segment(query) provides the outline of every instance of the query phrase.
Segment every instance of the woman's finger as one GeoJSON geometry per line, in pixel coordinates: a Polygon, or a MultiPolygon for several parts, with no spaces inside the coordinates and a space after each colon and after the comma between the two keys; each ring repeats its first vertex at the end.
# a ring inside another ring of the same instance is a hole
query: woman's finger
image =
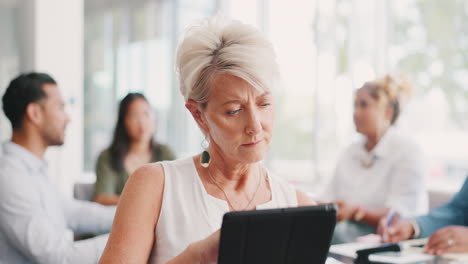
{"type": "Polygon", "coordinates": [[[451,237],[447,235],[447,232],[435,232],[430,238],[425,248],[427,252],[433,254],[437,254],[437,252],[443,251],[447,249],[452,246],[453,246],[454,242],[452,238],[449,238],[451,237]]]}

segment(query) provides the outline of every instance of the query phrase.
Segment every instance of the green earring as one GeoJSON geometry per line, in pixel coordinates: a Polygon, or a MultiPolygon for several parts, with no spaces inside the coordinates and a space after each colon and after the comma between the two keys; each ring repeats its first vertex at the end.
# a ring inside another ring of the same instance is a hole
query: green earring
{"type": "Polygon", "coordinates": [[[200,160],[201,166],[205,168],[207,168],[209,166],[210,162],[210,155],[208,151],[204,150],[201,155],[200,160]]]}

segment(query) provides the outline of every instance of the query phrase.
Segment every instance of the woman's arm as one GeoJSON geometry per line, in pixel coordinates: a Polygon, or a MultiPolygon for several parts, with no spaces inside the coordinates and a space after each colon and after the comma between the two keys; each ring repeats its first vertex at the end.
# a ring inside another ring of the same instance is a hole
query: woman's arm
{"type": "Polygon", "coordinates": [[[380,220],[388,214],[389,210],[388,208],[366,208],[361,206],[357,206],[359,207],[354,215],[354,219],[357,221],[361,221],[375,227],[378,227],[380,220]]]}
{"type": "MultiPolygon", "coordinates": [[[[155,230],[159,217],[162,204],[164,185],[164,170],[160,164],[151,164],[138,169],[130,178],[127,183],[120,199],[109,240],[99,263],[147,263],[155,240],[155,230]]],[[[217,259],[219,243],[219,230],[205,239],[191,243],[183,252],[167,263],[174,264],[199,264],[210,263],[217,259]]]]}
{"type": "Polygon", "coordinates": [[[135,171],[129,179],[123,191],[113,224],[109,239],[101,259],[99,263],[147,263],[151,252],[155,237],[155,230],[159,217],[162,203],[164,186],[164,172],[161,164],[153,164],[147,165],[135,171]]]}
{"type": "Polygon", "coordinates": [[[339,208],[337,216],[337,221],[345,221],[350,219],[354,219],[355,221],[364,222],[372,226],[377,227],[381,218],[386,216],[389,210],[388,208],[368,208],[343,200],[340,200],[331,202],[337,204],[339,208]]]}

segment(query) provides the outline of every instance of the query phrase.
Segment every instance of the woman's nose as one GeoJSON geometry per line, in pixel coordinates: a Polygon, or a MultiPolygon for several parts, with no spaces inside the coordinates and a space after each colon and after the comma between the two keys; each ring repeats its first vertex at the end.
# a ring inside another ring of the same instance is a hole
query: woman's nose
{"type": "Polygon", "coordinates": [[[250,110],[248,114],[248,118],[246,126],[246,133],[250,135],[254,135],[260,132],[262,127],[261,124],[260,113],[256,110],[250,110]]]}

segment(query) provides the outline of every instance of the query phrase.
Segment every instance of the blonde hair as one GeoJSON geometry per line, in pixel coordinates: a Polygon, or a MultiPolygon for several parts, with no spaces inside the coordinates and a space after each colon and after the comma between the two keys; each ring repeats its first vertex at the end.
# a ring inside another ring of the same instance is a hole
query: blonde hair
{"type": "Polygon", "coordinates": [[[361,89],[368,89],[372,98],[373,98],[379,103],[383,103],[393,108],[393,115],[391,120],[391,124],[394,124],[398,118],[401,111],[402,106],[408,101],[411,95],[413,90],[413,86],[405,75],[401,74],[388,74],[384,76],[372,81],[365,83],[361,89]]]}
{"type": "Polygon", "coordinates": [[[188,30],[178,49],[176,65],[180,81],[180,90],[186,102],[191,99],[205,106],[208,101],[213,80],[221,73],[226,73],[243,79],[260,91],[267,91],[273,88],[279,73],[275,54],[271,44],[262,33],[250,25],[220,17],[211,17],[203,20],[188,30]]]}

